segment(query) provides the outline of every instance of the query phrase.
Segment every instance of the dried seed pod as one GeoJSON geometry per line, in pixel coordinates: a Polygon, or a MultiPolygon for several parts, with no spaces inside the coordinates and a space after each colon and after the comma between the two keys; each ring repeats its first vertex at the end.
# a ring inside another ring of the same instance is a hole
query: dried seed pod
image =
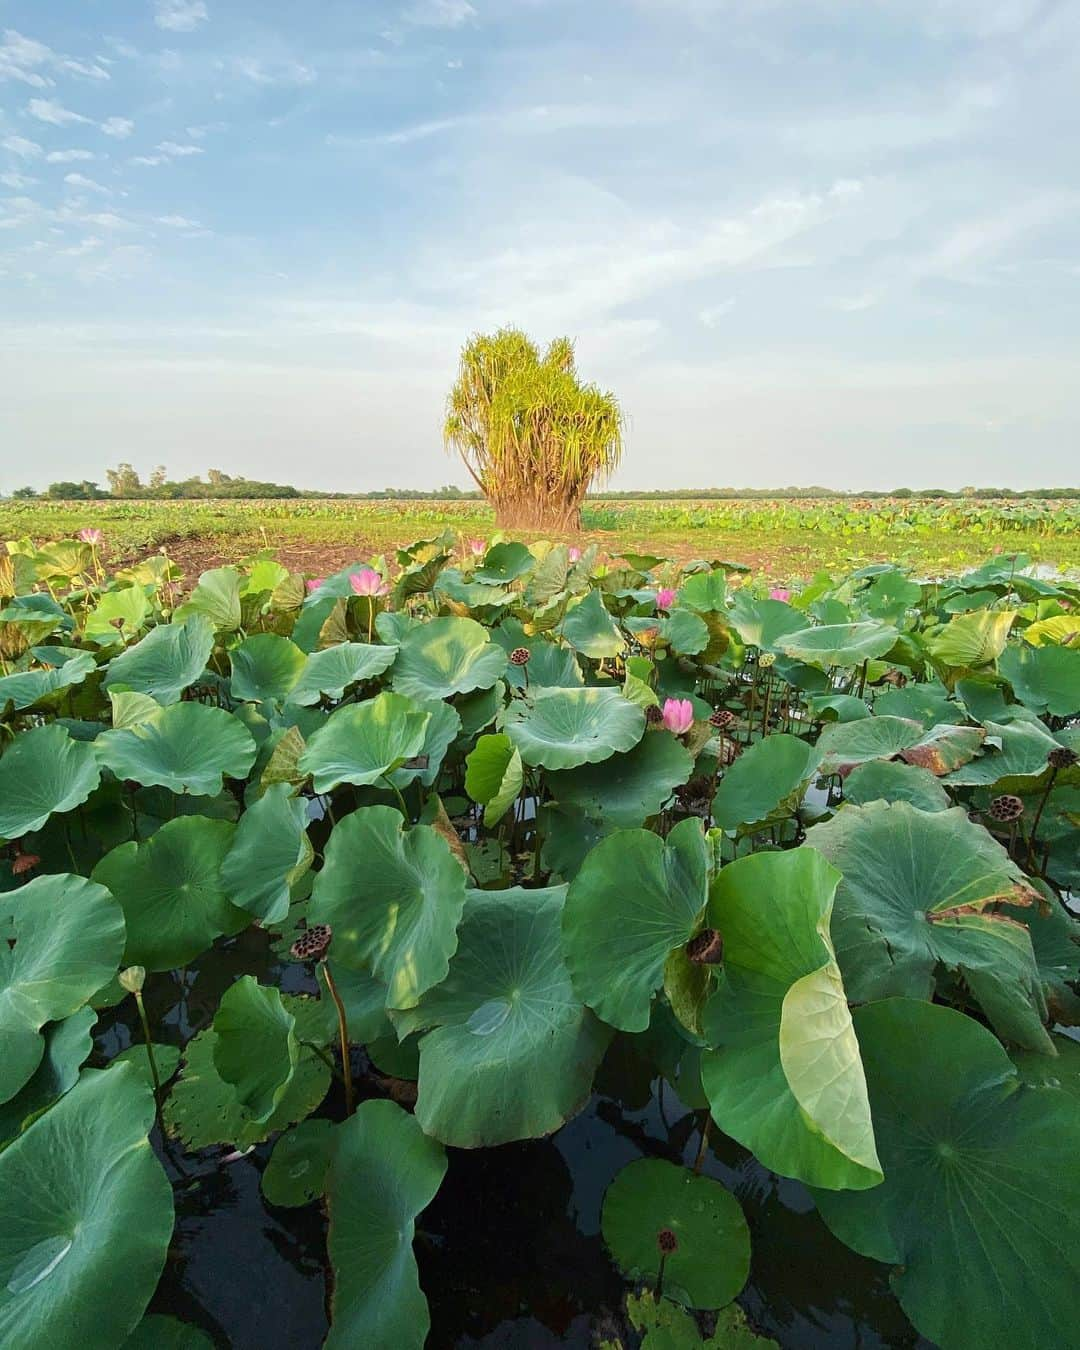
{"type": "Polygon", "coordinates": [[[993,798],[989,804],[988,813],[994,820],[1003,823],[1010,823],[1023,815],[1024,805],[1021,798],[1012,794],[1003,794],[993,798]]]}
{"type": "Polygon", "coordinates": [[[722,959],[723,951],[723,939],[721,933],[713,928],[706,928],[697,934],[686,944],[685,951],[687,957],[693,964],[718,964],[722,959]]]}
{"type": "Polygon", "coordinates": [[[1047,756],[1047,763],[1053,768],[1058,770],[1067,768],[1077,763],[1078,759],[1077,753],[1069,747],[1059,746],[1049,752],[1047,756]]]}
{"type": "Polygon", "coordinates": [[[678,1247],[678,1240],[674,1232],[669,1228],[663,1228],[657,1232],[657,1245],[660,1252],[666,1256],[676,1251],[678,1247]]]}
{"type": "Polygon", "coordinates": [[[659,706],[655,705],[651,705],[646,708],[645,712],[646,720],[649,725],[659,725],[663,723],[663,713],[659,706]]]}
{"type": "Polygon", "coordinates": [[[710,725],[715,728],[722,730],[734,723],[735,719],[735,714],[729,710],[723,709],[716,709],[710,716],[708,720],[710,725]]]}
{"type": "Polygon", "coordinates": [[[530,659],[530,653],[528,648],[524,647],[517,647],[510,653],[509,660],[511,664],[520,667],[527,665],[530,659]]]}
{"type": "Polygon", "coordinates": [[[303,961],[320,961],[325,957],[330,946],[332,937],[331,925],[322,924],[310,927],[291,945],[290,954],[295,959],[303,961]]]}

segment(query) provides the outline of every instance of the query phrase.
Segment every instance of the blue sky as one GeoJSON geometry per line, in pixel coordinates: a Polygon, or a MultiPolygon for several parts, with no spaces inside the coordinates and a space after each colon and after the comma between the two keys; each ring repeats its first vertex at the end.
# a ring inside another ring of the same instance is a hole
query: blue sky
{"type": "Polygon", "coordinates": [[[94,476],[122,458],[180,476],[210,467],[338,490],[466,481],[441,448],[440,418],[461,343],[470,332],[512,321],[540,337],[575,336],[581,372],[620,393],[630,420],[621,486],[1076,484],[1080,433],[1080,5],[1063,0],[319,0],[0,0],[0,485],[94,476]]]}

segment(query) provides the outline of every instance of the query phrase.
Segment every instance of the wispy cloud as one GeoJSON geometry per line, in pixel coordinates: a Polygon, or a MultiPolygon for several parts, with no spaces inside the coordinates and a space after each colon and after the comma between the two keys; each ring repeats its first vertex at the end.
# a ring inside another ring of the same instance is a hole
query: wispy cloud
{"type": "Polygon", "coordinates": [[[71,110],[54,100],[35,98],[26,103],[26,112],[32,117],[42,122],[57,126],[63,126],[73,124],[89,124],[91,119],[71,110]]]}
{"type": "Polygon", "coordinates": [[[117,116],[113,116],[106,119],[100,124],[100,128],[104,134],[116,139],[126,139],[134,131],[135,125],[133,120],[117,116]]]}
{"type": "Polygon", "coordinates": [[[111,189],[93,179],[78,173],[73,172],[65,175],[64,180],[70,186],[81,190],[94,192],[106,195],[111,195],[111,189]]]}
{"type": "Polygon", "coordinates": [[[84,161],[93,161],[96,157],[94,153],[84,149],[72,148],[63,150],[51,151],[45,157],[45,162],[53,164],[59,164],[84,161]]]}
{"type": "Polygon", "coordinates": [[[171,214],[153,218],[155,223],[172,228],[190,230],[201,230],[202,226],[199,221],[190,219],[181,215],[171,214]]]}
{"type": "Polygon", "coordinates": [[[7,135],[0,144],[3,148],[25,160],[39,157],[42,153],[42,145],[17,135],[7,135]]]}
{"type": "Polygon", "coordinates": [[[208,6],[201,0],[155,0],[155,11],[154,22],[161,29],[174,32],[190,32],[209,19],[208,6]]]}
{"type": "Polygon", "coordinates": [[[424,26],[449,29],[458,27],[477,18],[477,12],[473,5],[466,0],[416,0],[402,11],[401,18],[405,23],[415,26],[424,26]]]}
{"type": "Polygon", "coordinates": [[[223,66],[233,75],[261,86],[303,86],[313,84],[318,78],[314,68],[290,57],[270,58],[264,59],[246,56],[235,58],[223,66]]]}
{"type": "Polygon", "coordinates": [[[20,191],[35,184],[39,181],[37,178],[12,171],[0,174],[0,183],[16,191],[20,191]]]}
{"type": "Polygon", "coordinates": [[[113,230],[119,230],[132,228],[132,223],[116,213],[110,212],[85,214],[81,218],[84,223],[94,225],[104,229],[113,230]]]}
{"type": "Polygon", "coordinates": [[[718,304],[701,309],[698,315],[700,321],[705,327],[710,329],[719,327],[723,318],[731,312],[735,305],[735,300],[730,298],[718,304]]]}
{"type": "Polygon", "coordinates": [[[35,88],[47,88],[52,82],[42,72],[41,68],[49,66],[55,59],[55,55],[49,47],[33,39],[25,37],[16,31],[9,29],[4,32],[4,39],[0,47],[0,80],[10,80],[19,81],[35,88]]]}
{"type": "Polygon", "coordinates": [[[167,140],[162,142],[155,148],[166,156],[177,158],[188,157],[205,153],[204,147],[195,144],[181,143],[167,140]]]}

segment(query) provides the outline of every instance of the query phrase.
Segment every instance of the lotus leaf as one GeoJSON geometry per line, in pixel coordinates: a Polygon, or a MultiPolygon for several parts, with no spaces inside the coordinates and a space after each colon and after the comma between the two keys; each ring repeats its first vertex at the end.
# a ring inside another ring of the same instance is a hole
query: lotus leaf
{"type": "Polygon", "coordinates": [[[96,667],[93,655],[87,652],[80,652],[59,666],[38,670],[29,670],[0,678],[0,715],[8,709],[15,711],[32,707],[53,693],[81,684],[96,667]]]}
{"type": "Polygon", "coordinates": [[[292,887],[311,865],[314,854],[306,832],[307,806],[303,799],[293,797],[288,783],[272,784],[242,815],[229,851],[221,865],[221,885],[231,902],[266,924],[279,922],[288,912],[292,887]]]}
{"type": "Polygon", "coordinates": [[[980,1350],[999,1345],[1024,1350],[1070,1345],[1075,1339],[1075,1292],[1080,1276],[1080,1121],[1074,1096],[1062,1088],[1026,1084],[992,1034],[972,1019],[942,1006],[893,998],[855,1010],[854,1021],[863,1055],[885,1182],[870,1193],[816,1193],[819,1211],[831,1230],[856,1251],[894,1266],[891,1283],[904,1309],[919,1330],[944,1350],[980,1350]]]}
{"type": "Polygon", "coordinates": [[[447,752],[462,730],[461,718],[455,707],[443,701],[436,700],[417,703],[418,710],[429,715],[423,741],[416,754],[403,767],[393,770],[388,776],[389,783],[401,789],[416,781],[429,788],[437,781],[447,752]]]}
{"type": "Polygon", "coordinates": [[[313,923],[329,923],[334,931],[333,953],[336,961],[353,969],[367,970],[387,984],[387,1008],[412,1008],[424,992],[445,979],[457,942],[457,928],[465,902],[465,876],[448,845],[434,829],[421,824],[408,831],[398,810],[375,805],[351,813],[335,827],[326,846],[324,866],[316,877],[309,914],[313,923]]]}
{"type": "Polygon", "coordinates": [[[241,625],[241,578],[238,571],[230,566],[203,571],[187,601],[176,610],[175,619],[183,621],[192,615],[203,615],[210,621],[216,631],[224,633],[235,632],[241,625]]]}
{"type": "Polygon", "coordinates": [[[928,645],[931,655],[944,666],[965,669],[977,668],[994,662],[1004,651],[1009,632],[1016,617],[1016,611],[977,610],[968,613],[955,615],[939,634],[930,639],[928,645]]]}
{"type": "Polygon", "coordinates": [[[501,542],[488,549],[482,561],[473,574],[477,581],[493,585],[507,585],[532,570],[536,565],[536,559],[526,546],[519,542],[501,542]]]}
{"type": "Polygon", "coordinates": [[[153,1095],[132,1067],[124,1066],[105,1072],[86,1071],[79,1083],[0,1155],[0,1343],[13,1347],[47,1347],[51,1350],[107,1350],[123,1343],[140,1319],[162,1272],[173,1227],[172,1187],[146,1138],[154,1120],[153,1095]]]}
{"type": "Polygon", "coordinates": [[[986,736],[985,728],[945,724],[934,726],[920,738],[918,742],[901,750],[900,757],[906,763],[924,768],[937,776],[944,776],[970,761],[978,752],[986,736]]]}
{"type": "Polygon", "coordinates": [[[843,874],[836,898],[831,932],[848,997],[859,1003],[898,995],[930,999],[934,993],[938,965],[958,973],[1001,1036],[1025,1048],[1052,1052],[1045,1026],[1046,1010],[1027,927],[998,912],[1004,902],[1028,907],[1039,898],[1003,848],[960,807],[934,813],[921,811],[906,802],[878,802],[846,809],[808,832],[807,842],[826,856],[843,874]]]}
{"type": "Polygon", "coordinates": [[[632,828],[643,825],[647,818],[658,813],[677,787],[686,783],[693,770],[694,758],[674,736],[645,735],[629,752],[614,755],[599,765],[589,764],[547,775],[549,797],[563,805],[583,810],[616,827],[632,828]]]}
{"type": "Polygon", "coordinates": [[[833,897],[841,875],[811,848],[763,854],[741,858],[719,871],[711,886],[707,921],[723,935],[723,968],[718,989],[704,1009],[704,1034],[709,1044],[720,1047],[702,1057],[702,1079],[714,1118],[722,1130],[750,1149],[770,1170],[830,1189],[861,1189],[877,1185],[883,1177],[875,1148],[864,1074],[843,986],[829,934],[833,897]]]}
{"type": "Polygon", "coordinates": [[[1067,717],[1080,713],[1080,651],[1063,646],[1045,646],[1033,647],[1024,645],[1008,648],[1002,652],[998,662],[998,669],[1008,679],[1021,703],[1037,714],[1049,713],[1054,716],[1067,717]]]}
{"type": "Polygon", "coordinates": [[[875,760],[855,767],[844,781],[844,798],[853,805],[863,805],[871,801],[882,800],[890,802],[905,801],[921,810],[930,812],[948,809],[952,804],[951,798],[934,775],[927,769],[892,760],[875,760]]]}
{"type": "Polygon", "coordinates": [[[311,775],[315,791],[325,794],[343,782],[363,786],[378,783],[422,749],[431,715],[400,694],[385,692],[368,701],[339,708],[308,740],[307,746],[299,761],[299,769],[311,775]]]}
{"type": "Polygon", "coordinates": [[[805,631],[806,620],[804,615],[786,603],[778,600],[756,598],[743,591],[736,591],[730,617],[731,623],[744,644],[773,652],[780,651],[779,643],[784,637],[793,633],[805,631]]]}
{"type": "Polygon", "coordinates": [[[79,1077],[79,1070],[93,1049],[92,1029],[97,1019],[97,1013],[91,1007],[83,1007],[65,1019],[49,1024],[44,1031],[45,1046],[43,1055],[35,1071],[14,1096],[0,1106],[0,1148],[26,1128],[34,1119],[74,1086],[79,1077]]]}
{"type": "Polygon", "coordinates": [[[90,745],[72,739],[66,730],[54,723],[35,727],[18,735],[0,758],[0,838],[12,840],[41,829],[53,814],[71,810],[85,802],[101,781],[95,753],[90,745]]]}
{"type": "Polygon", "coordinates": [[[109,645],[119,638],[129,642],[145,624],[151,609],[145,590],[141,586],[133,585],[105,592],[87,618],[84,627],[85,638],[103,645],[109,645]]]}
{"type": "Polygon", "coordinates": [[[353,684],[376,678],[390,668],[398,654],[396,646],[371,645],[359,643],[344,642],[339,645],[309,654],[299,677],[288,696],[288,703],[299,705],[314,705],[323,696],[336,700],[342,698],[346,689],[353,684]]]}
{"type": "MultiPolygon", "coordinates": [[[[713,802],[713,820],[723,829],[757,827],[795,814],[808,785],[817,772],[820,755],[816,747],[792,735],[777,733],[765,738],[740,755],[726,772],[717,789],[713,802]]],[[[853,723],[838,726],[837,730],[864,725],[853,723]]]]}
{"type": "Polygon", "coordinates": [[[727,580],[725,571],[720,568],[696,573],[686,579],[678,592],[678,603],[688,609],[700,612],[726,612],[727,580]]]}
{"type": "Polygon", "coordinates": [[[878,715],[854,722],[830,724],[824,727],[817,742],[817,748],[821,755],[821,772],[845,774],[857,765],[880,759],[889,759],[921,738],[924,731],[920,723],[889,715],[878,715]]]}
{"type": "Polygon", "coordinates": [[[261,1180],[262,1193],[270,1204],[285,1207],[302,1206],[322,1196],[325,1189],[326,1175],[336,1138],[335,1126],[329,1119],[316,1118],[303,1121],[281,1135],[275,1145],[261,1180]]]}
{"type": "Polygon", "coordinates": [[[275,987],[261,985],[249,974],[232,984],[222,997],[213,1024],[215,1035],[213,1053],[215,1066],[222,1080],[234,1086],[240,1106],[263,1125],[278,1108],[296,1069],[300,1049],[295,1030],[296,1020],[283,1004],[280,991],[275,987]]]}
{"type": "Polygon", "coordinates": [[[213,648],[214,634],[212,623],[203,614],[193,614],[187,621],[156,626],[140,641],[112,659],[106,672],[105,685],[107,690],[129,690],[149,695],[163,706],[177,702],[184,691],[199,680],[205,670],[213,648]]]}
{"type": "Polygon", "coordinates": [[[472,800],[484,806],[484,823],[490,826],[497,823],[516,799],[523,785],[523,771],[520,754],[507,735],[500,733],[479,737],[475,747],[466,760],[465,789],[472,800]]]}
{"type": "Polygon", "coordinates": [[[985,724],[986,737],[984,754],[946,775],[943,781],[948,785],[965,786],[992,785],[1007,777],[1035,777],[1046,769],[1047,755],[1060,744],[1039,724],[1020,721],[1000,724],[989,720],[985,724]]]}
{"type": "Polygon", "coordinates": [[[214,1344],[207,1334],[195,1326],[161,1314],[152,1314],[144,1317],[130,1337],[123,1343],[123,1350],[214,1350],[214,1344]]]}
{"type": "Polygon", "coordinates": [[[100,762],[119,778],[147,785],[161,785],[178,794],[215,795],[222,790],[224,776],[243,779],[251,768],[258,751],[254,739],[238,719],[222,709],[191,701],[169,705],[136,726],[104,732],[94,744],[100,762]]]}
{"type": "Polygon", "coordinates": [[[400,639],[400,645],[392,676],[395,692],[420,700],[444,699],[460,693],[489,688],[506,670],[506,653],[498,644],[491,641],[487,629],[471,618],[445,617],[412,627],[400,639]]]}
{"type": "Polygon", "coordinates": [[[563,917],[565,958],[577,995],[608,1024],[624,1031],[643,1031],[648,1025],[653,994],[662,985],[665,962],[673,948],[684,945],[695,932],[707,900],[707,852],[699,821],[690,818],[676,825],[665,840],[646,830],[618,830],[599,842],[588,854],[568,890],[563,917]]]}
{"type": "Polygon", "coordinates": [[[574,650],[587,657],[598,660],[614,656],[621,652],[625,646],[625,641],[616,624],[604,606],[600,590],[592,589],[577,603],[568,609],[558,625],[559,633],[574,650]]]}
{"type": "Polygon", "coordinates": [[[750,1235],[739,1201],[719,1182],[658,1158],[641,1158],[623,1167],[605,1193],[601,1222],[604,1240],[624,1273],[637,1281],[655,1282],[660,1260],[658,1235],[666,1230],[675,1236],[676,1245],[664,1261],[664,1295],[692,1308],[721,1308],[732,1301],[746,1282],[750,1264],[750,1235]]]}
{"type": "Polygon", "coordinates": [[[569,769],[582,764],[602,762],[617,752],[630,750],[641,738],[645,725],[644,711],[616,690],[590,687],[570,689],[539,689],[526,700],[516,700],[506,711],[503,728],[517,747],[525,764],[550,769],[569,769]]]}
{"type": "Polygon", "coordinates": [[[877,657],[881,657],[893,647],[899,635],[895,627],[877,620],[868,620],[856,623],[832,623],[787,634],[777,640],[776,645],[779,651],[797,660],[822,667],[838,666],[850,668],[877,657]]]}
{"type": "Polygon", "coordinates": [[[469,892],[458,936],[458,947],[445,980],[426,994],[414,1010],[396,1019],[399,1034],[435,1026],[420,1041],[419,1092],[415,1114],[426,1133],[456,1147],[474,1148],[551,1134],[589,1099],[593,1076],[612,1034],[576,997],[562,954],[561,919],[566,887],[543,889],[469,892]]]}
{"type": "Polygon", "coordinates": [[[330,1333],[325,1343],[327,1350],[351,1350],[360,1344],[404,1350],[422,1350],[431,1323],[425,1297],[421,1291],[412,1246],[417,1215],[432,1202],[446,1172],[446,1159],[442,1146],[424,1135],[418,1122],[391,1101],[369,1099],[340,1128],[326,1183],[329,1229],[327,1245],[334,1272],[330,1333]]]}
{"type": "Polygon", "coordinates": [[[27,1083],[42,1061],[46,1044],[40,1032],[45,1023],[71,1017],[116,973],[124,943],[124,916],[105,887],[71,874],[56,874],[36,878],[18,890],[0,895],[0,1102],[8,1102],[27,1083]]]}
{"type": "Polygon", "coordinates": [[[231,670],[230,691],[235,700],[284,703],[295,687],[309,659],[299,647],[288,639],[273,633],[259,633],[246,639],[230,653],[231,670]]]}

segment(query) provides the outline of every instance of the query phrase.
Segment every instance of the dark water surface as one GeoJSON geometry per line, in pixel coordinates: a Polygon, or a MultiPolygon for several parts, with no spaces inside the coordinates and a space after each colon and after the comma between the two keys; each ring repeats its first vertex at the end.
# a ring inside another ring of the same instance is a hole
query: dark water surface
{"type": "MultiPolygon", "coordinates": [[[[624,1333],[620,1310],[628,1287],[608,1258],[598,1229],[604,1191],[621,1166],[644,1155],[693,1165],[700,1143],[699,1114],[688,1110],[667,1084],[660,1092],[616,1036],[587,1108],[551,1139],[474,1151],[448,1149],[449,1171],[435,1202],[418,1219],[416,1245],[421,1284],[431,1305],[430,1350],[569,1347],[592,1350],[600,1336],[624,1333]]],[[[155,1132],[154,1143],[176,1186],[177,1225],[162,1281],[149,1309],[200,1325],[223,1350],[315,1350],[326,1336],[325,1221],[318,1205],[282,1210],[264,1202],[258,1184],[273,1144],[264,1144],[239,1161],[221,1166],[224,1149],[190,1157],[163,1147],[155,1132]],[[192,1177],[179,1175],[176,1159],[192,1177]]],[[[739,1300],[754,1326],[787,1349],[868,1350],[930,1346],[909,1325],[888,1287],[887,1268],[856,1255],[830,1236],[803,1185],[775,1177],[728,1137],[714,1132],[702,1170],[730,1187],[745,1209],[752,1240],[751,1276],[739,1300]]],[[[265,935],[252,930],[206,954],[184,974],[150,976],[145,995],[156,1039],[181,1045],[211,1020],[224,990],[241,974],[252,973],[295,991],[316,991],[299,966],[277,966],[265,935]]],[[[99,1056],[107,1059],[140,1037],[129,1001],[100,1021],[99,1056]]],[[[340,1120],[344,1109],[336,1084],[318,1114],[340,1120]]],[[[361,1074],[367,1062],[358,1054],[354,1069],[361,1074]]]]}

